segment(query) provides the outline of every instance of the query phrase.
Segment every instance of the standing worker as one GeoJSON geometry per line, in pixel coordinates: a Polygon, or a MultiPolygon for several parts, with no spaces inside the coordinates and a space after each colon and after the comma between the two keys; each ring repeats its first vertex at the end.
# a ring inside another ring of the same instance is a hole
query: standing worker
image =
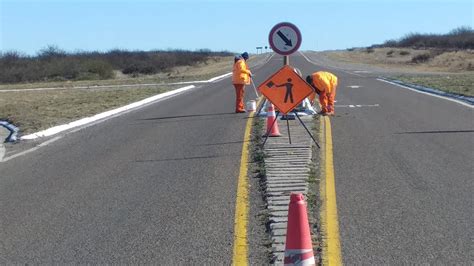
{"type": "Polygon", "coordinates": [[[235,88],[236,94],[236,102],[235,113],[244,113],[245,111],[243,100],[244,100],[244,86],[250,84],[250,79],[252,75],[251,71],[250,71],[246,62],[248,60],[249,56],[247,52],[241,53],[241,58],[237,60],[234,64],[233,69],[233,77],[232,81],[235,88]]]}
{"type": "Polygon", "coordinates": [[[335,110],[334,109],[334,103],[336,95],[336,89],[338,84],[338,80],[336,76],[330,72],[318,71],[306,77],[306,81],[315,89],[315,93],[310,96],[311,101],[314,101],[315,94],[319,94],[319,99],[321,106],[321,110],[322,108],[321,114],[326,115],[334,115],[335,110]]]}

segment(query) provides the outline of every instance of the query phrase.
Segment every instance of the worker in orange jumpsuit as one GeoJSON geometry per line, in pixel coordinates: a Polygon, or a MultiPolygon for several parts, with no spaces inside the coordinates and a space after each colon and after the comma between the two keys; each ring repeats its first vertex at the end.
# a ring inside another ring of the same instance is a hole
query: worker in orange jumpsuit
{"type": "Polygon", "coordinates": [[[310,97],[312,103],[317,93],[319,95],[319,99],[321,106],[321,110],[322,108],[321,114],[326,115],[334,115],[335,110],[334,109],[334,103],[336,95],[336,89],[338,84],[338,80],[336,76],[330,72],[318,71],[306,77],[306,81],[315,89],[315,93],[311,94],[310,97]]]}
{"type": "Polygon", "coordinates": [[[248,60],[249,56],[247,52],[243,52],[240,57],[234,64],[233,69],[233,77],[232,81],[235,88],[236,96],[236,102],[235,113],[244,113],[245,111],[244,104],[243,100],[244,100],[245,85],[250,84],[250,79],[252,75],[246,62],[248,60]]]}

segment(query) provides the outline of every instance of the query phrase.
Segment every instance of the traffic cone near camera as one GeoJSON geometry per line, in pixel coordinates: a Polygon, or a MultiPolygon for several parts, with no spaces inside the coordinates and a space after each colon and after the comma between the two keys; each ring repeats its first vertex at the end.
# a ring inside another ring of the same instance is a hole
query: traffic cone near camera
{"type": "Polygon", "coordinates": [[[277,120],[273,104],[270,103],[267,108],[267,129],[266,133],[267,133],[269,137],[276,137],[281,136],[281,135],[279,131],[277,120]]]}
{"type": "Polygon", "coordinates": [[[286,265],[315,265],[315,262],[307,213],[306,203],[302,194],[300,193],[291,193],[290,198],[288,218],[284,263],[286,265]]]}

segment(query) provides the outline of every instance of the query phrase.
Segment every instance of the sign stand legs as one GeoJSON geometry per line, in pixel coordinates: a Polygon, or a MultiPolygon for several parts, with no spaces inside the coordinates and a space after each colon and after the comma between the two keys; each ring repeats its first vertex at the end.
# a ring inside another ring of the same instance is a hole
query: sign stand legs
{"type": "Polygon", "coordinates": [[[289,120],[287,118],[286,120],[287,124],[288,136],[289,140],[289,144],[292,144],[291,139],[290,128],[289,124],[289,120]]]}
{"type": "Polygon", "coordinates": [[[320,148],[320,146],[315,139],[304,123],[301,119],[297,113],[298,112],[294,112],[294,113],[300,122],[306,130],[307,132],[310,136],[318,148],[320,148]]]}
{"type": "MultiPolygon", "coordinates": [[[[298,119],[301,124],[305,129],[314,142],[319,149],[320,147],[320,146],[317,142],[314,137],[311,133],[307,127],[296,112],[294,112],[295,115],[298,119]]],[[[277,120],[280,113],[281,112],[276,112],[276,117],[268,131],[266,132],[264,142],[262,143],[262,147],[265,145],[269,137],[270,131],[273,126],[277,120]]],[[[288,119],[287,122],[288,133],[289,139],[289,143],[292,144],[291,142],[291,138],[289,124],[288,119]]]]}

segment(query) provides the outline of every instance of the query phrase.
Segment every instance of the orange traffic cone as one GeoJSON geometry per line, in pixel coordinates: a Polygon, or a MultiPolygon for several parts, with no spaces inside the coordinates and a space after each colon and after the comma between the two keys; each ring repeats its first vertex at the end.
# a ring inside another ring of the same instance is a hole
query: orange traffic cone
{"type": "Polygon", "coordinates": [[[284,265],[315,265],[315,262],[308,220],[306,206],[302,193],[292,193],[290,197],[287,228],[285,252],[284,265]]]}
{"type": "Polygon", "coordinates": [[[267,111],[267,130],[266,132],[269,137],[276,137],[281,136],[280,132],[278,127],[277,120],[273,104],[270,103],[268,106],[267,111]]]}

